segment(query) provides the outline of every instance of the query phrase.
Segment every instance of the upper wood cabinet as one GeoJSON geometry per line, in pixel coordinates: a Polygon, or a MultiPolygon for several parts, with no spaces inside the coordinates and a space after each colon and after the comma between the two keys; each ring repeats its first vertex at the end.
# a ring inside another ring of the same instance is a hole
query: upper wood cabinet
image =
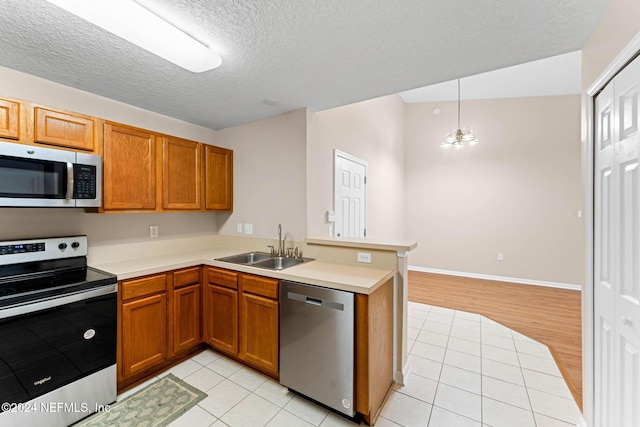
{"type": "Polygon", "coordinates": [[[3,138],[18,139],[20,135],[20,106],[19,102],[9,100],[0,98],[0,137],[3,138]]]}
{"type": "Polygon", "coordinates": [[[51,145],[64,149],[98,154],[103,156],[103,205],[99,212],[200,211],[231,211],[233,207],[233,151],[158,133],[77,113],[61,111],[28,101],[0,98],[0,139],[11,139],[18,143],[30,145],[51,145]]]}
{"type": "Polygon", "coordinates": [[[233,208],[233,151],[217,147],[206,145],[205,150],[205,209],[210,210],[231,211],[233,208]]]}
{"type": "Polygon", "coordinates": [[[75,114],[64,113],[43,108],[35,107],[35,142],[64,147],[81,150],[94,151],[94,131],[95,121],[92,117],[75,114]]]}
{"type": "Polygon", "coordinates": [[[103,204],[105,210],[154,210],[156,206],[156,135],[150,132],[126,126],[109,123],[105,123],[104,132],[103,163],[104,161],[103,204]]]}
{"type": "Polygon", "coordinates": [[[163,190],[162,205],[163,209],[172,210],[200,210],[202,205],[201,186],[202,144],[196,142],[165,136],[162,139],[162,186],[163,190]]]}

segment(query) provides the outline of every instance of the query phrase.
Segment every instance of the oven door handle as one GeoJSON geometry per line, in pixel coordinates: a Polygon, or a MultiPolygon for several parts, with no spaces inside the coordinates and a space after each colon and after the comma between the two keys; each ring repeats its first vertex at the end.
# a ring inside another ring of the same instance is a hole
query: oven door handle
{"type": "Polygon", "coordinates": [[[16,306],[0,309],[0,319],[4,319],[21,315],[27,314],[52,308],[68,304],[85,300],[91,298],[106,295],[117,292],[117,283],[116,283],[72,294],[66,295],[62,297],[54,298],[31,302],[16,306]]]}

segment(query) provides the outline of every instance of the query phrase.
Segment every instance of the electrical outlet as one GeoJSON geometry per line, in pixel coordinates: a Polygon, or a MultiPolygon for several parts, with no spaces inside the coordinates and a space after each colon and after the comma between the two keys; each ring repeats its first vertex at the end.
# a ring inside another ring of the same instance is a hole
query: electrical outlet
{"type": "Polygon", "coordinates": [[[504,259],[504,254],[502,253],[498,253],[497,256],[497,260],[499,261],[503,261],[504,259]]]}
{"type": "Polygon", "coordinates": [[[357,261],[363,263],[370,263],[372,262],[372,258],[371,253],[366,253],[358,252],[357,255],[357,261]]]}
{"type": "Polygon", "coordinates": [[[245,223],[244,226],[244,233],[247,234],[253,234],[253,227],[251,223],[245,223]]]}
{"type": "Polygon", "coordinates": [[[151,225],[149,228],[149,237],[152,238],[158,238],[159,234],[159,226],[155,225],[151,225]]]}
{"type": "Polygon", "coordinates": [[[237,233],[238,233],[242,234],[243,232],[243,224],[241,223],[237,223],[237,230],[236,228],[237,233]]]}

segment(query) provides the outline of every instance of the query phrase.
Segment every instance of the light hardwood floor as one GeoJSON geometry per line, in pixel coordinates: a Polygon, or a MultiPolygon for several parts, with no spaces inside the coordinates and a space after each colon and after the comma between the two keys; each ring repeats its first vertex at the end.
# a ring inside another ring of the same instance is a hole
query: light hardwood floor
{"type": "Polygon", "coordinates": [[[537,286],[410,271],[409,276],[409,300],[417,302],[476,313],[485,316],[544,344],[549,347],[579,407],[582,408],[582,359],[581,336],[581,292],[537,286]]]}

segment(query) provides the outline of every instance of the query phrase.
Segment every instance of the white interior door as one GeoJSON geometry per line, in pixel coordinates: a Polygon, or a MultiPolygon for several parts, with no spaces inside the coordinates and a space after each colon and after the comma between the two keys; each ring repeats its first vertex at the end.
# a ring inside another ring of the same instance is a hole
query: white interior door
{"type": "Polygon", "coordinates": [[[594,347],[596,351],[594,362],[594,386],[597,391],[595,409],[595,425],[603,426],[613,426],[614,406],[613,394],[614,384],[614,296],[614,222],[614,144],[615,136],[613,94],[613,83],[610,83],[596,98],[594,123],[595,121],[594,210],[594,247],[594,300],[598,301],[594,311],[594,347]]]}
{"type": "Polygon", "coordinates": [[[639,131],[640,115],[640,57],[620,72],[596,98],[594,210],[594,313],[595,423],[599,426],[633,427],[640,426],[640,135],[639,131]]]}
{"type": "Polygon", "coordinates": [[[334,199],[335,221],[335,235],[339,237],[366,237],[366,174],[367,162],[335,149],[334,158],[334,199]]]}
{"type": "Polygon", "coordinates": [[[640,140],[639,127],[640,111],[639,107],[640,57],[627,66],[614,80],[614,101],[617,108],[616,121],[618,139],[615,145],[616,195],[618,212],[616,230],[618,269],[616,277],[614,313],[615,317],[615,359],[616,371],[614,383],[619,382],[618,389],[614,391],[614,395],[619,394],[617,417],[614,425],[623,427],[640,426],[640,258],[640,140]]]}

